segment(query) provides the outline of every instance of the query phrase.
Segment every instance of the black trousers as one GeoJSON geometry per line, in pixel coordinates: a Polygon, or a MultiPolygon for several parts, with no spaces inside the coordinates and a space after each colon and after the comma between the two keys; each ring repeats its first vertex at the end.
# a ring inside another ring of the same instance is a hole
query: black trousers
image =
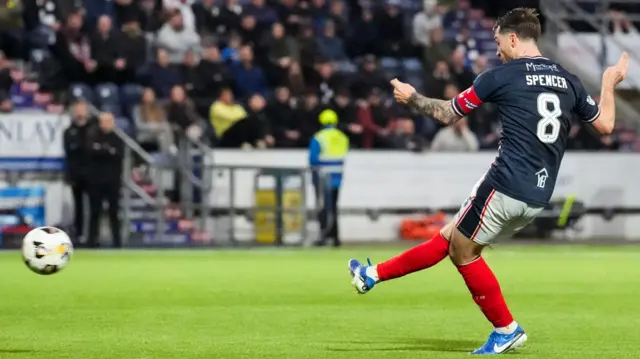
{"type": "Polygon", "coordinates": [[[334,246],[339,246],[341,243],[339,235],[338,206],[338,201],[340,188],[319,188],[316,185],[316,194],[318,199],[324,198],[324,204],[319,213],[319,219],[321,231],[320,241],[318,244],[323,245],[327,244],[327,241],[332,240],[334,246]]]}
{"type": "Polygon", "coordinates": [[[119,210],[120,192],[121,184],[119,180],[113,183],[91,184],[89,188],[90,216],[89,221],[89,227],[88,246],[94,248],[98,246],[98,242],[100,230],[100,218],[102,214],[104,201],[108,202],[108,213],[112,235],[114,247],[121,247],[121,226],[118,214],[119,210]]]}
{"type": "Polygon", "coordinates": [[[77,178],[79,179],[74,179],[71,185],[74,204],[74,235],[72,239],[74,244],[77,245],[79,237],[84,236],[84,228],[85,212],[84,201],[85,195],[88,195],[88,182],[82,178],[77,178]]]}

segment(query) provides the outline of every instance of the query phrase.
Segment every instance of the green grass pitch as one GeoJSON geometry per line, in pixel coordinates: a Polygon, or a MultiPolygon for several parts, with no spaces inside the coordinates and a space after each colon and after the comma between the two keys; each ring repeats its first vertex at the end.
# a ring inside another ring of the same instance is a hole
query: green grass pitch
{"type": "MultiPolygon", "coordinates": [[[[468,352],[483,343],[491,329],[473,302],[455,268],[448,260],[429,270],[380,285],[367,295],[359,296],[351,288],[346,265],[351,256],[381,261],[399,252],[401,248],[361,248],[334,250],[286,250],[272,249],[241,251],[77,251],[70,265],[61,273],[47,277],[33,274],[22,264],[18,252],[0,252],[0,359],[57,359],[268,358],[278,359],[309,358],[375,359],[380,358],[468,358],[468,352]]],[[[487,259],[499,278],[513,314],[529,333],[528,347],[512,356],[532,359],[640,358],[640,247],[588,247],[574,246],[532,247],[503,246],[487,252],[487,259]]]]}

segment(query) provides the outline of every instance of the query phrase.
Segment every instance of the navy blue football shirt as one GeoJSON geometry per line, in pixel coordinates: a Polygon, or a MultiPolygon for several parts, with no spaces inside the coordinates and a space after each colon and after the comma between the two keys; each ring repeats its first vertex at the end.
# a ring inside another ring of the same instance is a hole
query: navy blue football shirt
{"type": "Polygon", "coordinates": [[[499,119],[502,125],[502,136],[497,158],[484,178],[498,191],[516,199],[532,205],[543,206],[547,205],[553,193],[563,155],[566,149],[573,114],[586,123],[596,120],[600,112],[598,104],[590,97],[577,77],[569,73],[559,65],[543,57],[516,59],[485,72],[478,76],[471,87],[452,100],[452,104],[456,113],[461,116],[467,115],[483,103],[490,102],[496,105],[499,119]]]}

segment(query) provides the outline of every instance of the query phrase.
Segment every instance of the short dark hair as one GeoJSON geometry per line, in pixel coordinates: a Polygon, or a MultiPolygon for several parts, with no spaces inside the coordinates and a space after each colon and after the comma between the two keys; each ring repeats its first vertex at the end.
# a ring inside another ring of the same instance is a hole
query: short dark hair
{"type": "Polygon", "coordinates": [[[532,8],[516,8],[509,11],[501,17],[497,19],[495,27],[501,34],[512,32],[516,34],[521,39],[532,39],[536,42],[541,35],[541,25],[538,16],[537,10],[532,8]]]}

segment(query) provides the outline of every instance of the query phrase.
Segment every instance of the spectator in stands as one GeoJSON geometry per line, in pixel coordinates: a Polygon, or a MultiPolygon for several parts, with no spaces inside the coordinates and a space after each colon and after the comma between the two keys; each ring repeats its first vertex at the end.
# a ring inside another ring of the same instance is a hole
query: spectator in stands
{"type": "Polygon", "coordinates": [[[243,14],[240,25],[239,33],[244,42],[245,45],[250,45],[255,47],[259,46],[262,39],[262,31],[257,25],[257,21],[253,15],[243,14]]]}
{"type": "Polygon", "coordinates": [[[359,18],[356,22],[352,29],[349,39],[348,51],[351,56],[358,56],[366,54],[379,54],[379,47],[377,44],[379,30],[377,22],[374,17],[373,13],[369,10],[364,10],[359,18]]]}
{"type": "Polygon", "coordinates": [[[225,133],[238,122],[246,118],[247,115],[245,109],[240,105],[235,103],[233,92],[228,88],[223,88],[217,100],[211,106],[209,119],[218,143],[231,143],[231,139],[225,139],[225,133]]]}
{"type": "Polygon", "coordinates": [[[279,19],[282,21],[285,27],[285,31],[289,34],[295,36],[299,35],[300,25],[304,22],[305,12],[297,0],[281,0],[276,9],[277,10],[279,19]]]}
{"type": "Polygon", "coordinates": [[[151,88],[146,88],[143,92],[141,102],[133,111],[133,116],[137,131],[137,141],[148,151],[154,152],[160,150],[166,151],[172,143],[171,132],[167,119],[165,108],[160,104],[151,88]]]}
{"type": "Polygon", "coordinates": [[[198,67],[199,66],[199,62],[194,52],[190,50],[186,52],[183,62],[180,67],[183,81],[183,86],[186,91],[189,98],[194,101],[196,108],[200,106],[197,104],[204,102],[206,106],[210,105],[211,98],[200,98],[201,91],[206,85],[207,80],[200,75],[198,67]]]}
{"type": "Polygon", "coordinates": [[[246,120],[255,130],[250,132],[254,132],[255,137],[250,139],[254,146],[261,148],[268,147],[275,147],[275,139],[271,127],[271,121],[265,110],[267,103],[263,96],[255,94],[249,99],[249,111],[246,120]]]}
{"type": "Polygon", "coordinates": [[[169,21],[159,30],[157,38],[158,45],[168,50],[170,63],[174,64],[178,64],[182,63],[186,52],[190,50],[200,53],[200,36],[196,33],[194,28],[186,26],[183,16],[184,12],[179,10],[174,10],[170,15],[169,21]]]}
{"type": "Polygon", "coordinates": [[[84,202],[84,198],[88,194],[90,173],[89,172],[89,154],[87,146],[88,140],[88,129],[95,125],[96,120],[90,116],[87,102],[79,101],[72,105],[71,122],[70,126],[65,129],[63,136],[63,141],[66,165],[65,168],[65,181],[71,186],[74,204],[74,221],[73,230],[71,236],[74,245],[81,244],[84,233],[84,221],[85,217],[84,202]]]}
{"type": "Polygon", "coordinates": [[[156,61],[149,66],[148,70],[143,72],[143,83],[152,88],[159,98],[167,98],[174,86],[182,83],[182,77],[178,67],[170,65],[168,52],[164,48],[159,48],[156,53],[156,61]]]}
{"type": "Polygon", "coordinates": [[[315,77],[312,82],[313,88],[317,89],[321,104],[326,104],[331,101],[337,88],[346,86],[344,79],[339,75],[334,72],[334,65],[332,62],[320,59],[316,65],[315,77]]]}
{"type": "Polygon", "coordinates": [[[113,131],[115,121],[111,113],[101,113],[99,117],[99,127],[92,127],[88,133],[89,153],[89,197],[90,209],[88,247],[95,248],[99,246],[99,227],[104,201],[108,202],[108,211],[113,247],[121,247],[121,234],[120,221],[118,216],[121,184],[122,165],[124,146],[121,140],[113,131]]]}
{"type": "Polygon", "coordinates": [[[456,35],[455,40],[455,44],[454,48],[461,51],[464,56],[465,64],[475,59],[479,55],[480,51],[479,45],[477,40],[471,36],[471,31],[468,26],[464,25],[459,31],[456,35]]]}
{"type": "Polygon", "coordinates": [[[222,54],[222,60],[226,62],[233,63],[241,61],[239,57],[240,49],[242,46],[242,37],[237,33],[234,32],[230,34],[227,42],[227,46],[223,49],[222,54]]]}
{"type": "Polygon", "coordinates": [[[392,148],[412,151],[413,152],[421,152],[425,147],[424,139],[419,136],[415,133],[415,126],[410,114],[402,110],[398,110],[401,112],[396,115],[394,123],[393,130],[389,137],[389,143],[392,148]]]}
{"type": "Polygon", "coordinates": [[[147,41],[143,32],[140,27],[140,23],[135,19],[124,21],[122,25],[122,35],[117,46],[123,50],[121,56],[124,60],[125,67],[122,74],[123,82],[130,82],[134,80],[139,70],[147,61],[147,41]]]}
{"type": "Polygon", "coordinates": [[[68,81],[72,83],[77,82],[94,84],[96,79],[94,75],[97,68],[97,62],[91,58],[91,48],[89,38],[81,31],[84,23],[82,12],[76,11],[69,14],[65,24],[56,35],[56,42],[53,50],[60,63],[68,81]]]}
{"type": "Polygon", "coordinates": [[[455,79],[450,74],[449,67],[445,61],[437,61],[431,73],[427,74],[426,88],[427,96],[434,98],[443,98],[444,90],[446,85],[455,79]]]}
{"type": "Polygon", "coordinates": [[[472,71],[476,76],[482,73],[488,69],[489,67],[489,63],[487,57],[486,57],[482,55],[477,57],[472,66],[472,71]]]}
{"type": "Polygon", "coordinates": [[[295,38],[286,35],[284,27],[281,23],[275,23],[272,25],[271,36],[268,42],[268,57],[271,73],[272,83],[278,83],[281,79],[285,77],[288,70],[292,63],[299,60],[299,46],[295,38]]]}
{"type": "Polygon", "coordinates": [[[335,26],[332,21],[326,21],[322,31],[322,35],[317,38],[317,50],[319,55],[324,59],[336,62],[346,61],[347,57],[342,39],[336,37],[335,26]]]}
{"type": "Polygon", "coordinates": [[[265,148],[268,143],[271,147],[274,144],[273,137],[268,135],[269,129],[269,121],[264,110],[266,103],[265,99],[260,94],[255,94],[250,97],[249,101],[248,112],[246,116],[233,123],[224,133],[220,139],[217,146],[224,148],[254,148],[252,147],[265,148]]]}
{"type": "Polygon", "coordinates": [[[471,8],[471,4],[470,0],[457,0],[456,8],[446,13],[443,19],[443,24],[445,28],[450,28],[455,30],[460,29],[467,20],[469,16],[469,12],[471,8]]]}
{"type": "Polygon", "coordinates": [[[437,11],[437,0],[423,0],[423,10],[419,12],[414,16],[412,24],[414,43],[423,48],[431,46],[431,33],[433,29],[441,28],[442,24],[441,16],[437,11]]]}
{"type": "Polygon", "coordinates": [[[117,82],[115,81],[126,66],[126,61],[123,55],[122,46],[119,35],[112,28],[112,20],[108,15],[99,16],[96,32],[91,37],[91,57],[97,64],[95,76],[97,82],[117,82]]]}
{"type": "Polygon", "coordinates": [[[300,97],[304,95],[306,88],[306,84],[304,76],[299,62],[292,62],[289,68],[286,80],[284,81],[294,97],[300,97]]]}
{"type": "Polygon", "coordinates": [[[378,15],[378,23],[379,29],[382,29],[379,34],[378,39],[380,46],[380,52],[381,56],[398,57],[402,57],[406,54],[405,33],[405,27],[400,7],[400,0],[390,0],[387,1],[378,15]]]}
{"type": "Polygon", "coordinates": [[[174,131],[174,138],[176,141],[186,134],[189,135],[195,131],[198,126],[199,119],[192,101],[187,97],[185,89],[179,85],[175,85],[171,90],[170,100],[168,102],[166,111],[168,120],[174,131]]]}
{"type": "Polygon", "coordinates": [[[184,28],[188,29],[190,31],[195,32],[196,30],[195,16],[191,7],[193,1],[189,0],[162,0],[162,4],[164,9],[168,12],[170,17],[174,14],[177,9],[182,16],[184,28]]]}
{"type": "Polygon", "coordinates": [[[221,7],[217,6],[215,0],[203,0],[198,2],[194,2],[192,6],[192,12],[194,13],[195,25],[196,30],[200,35],[209,34],[224,35],[227,30],[224,24],[221,23],[221,7]]]}
{"type": "Polygon", "coordinates": [[[326,0],[312,0],[306,2],[306,5],[302,4],[308,8],[308,14],[315,28],[315,30],[319,32],[324,22],[329,16],[328,8],[327,5],[326,0]]]}
{"type": "Polygon", "coordinates": [[[5,57],[4,53],[0,50],[0,113],[8,113],[13,111],[13,104],[11,100],[10,91],[14,83],[14,81],[11,75],[11,64],[5,57]]]}
{"type": "Polygon", "coordinates": [[[266,4],[264,0],[251,0],[250,4],[248,4],[243,10],[245,14],[252,15],[256,20],[258,27],[264,29],[268,28],[278,20],[278,16],[275,10],[266,4]]]}
{"type": "Polygon", "coordinates": [[[235,82],[235,91],[239,98],[246,99],[253,94],[258,93],[264,96],[266,94],[267,86],[266,80],[264,75],[262,69],[254,64],[254,57],[252,48],[249,46],[243,46],[240,51],[240,63],[232,64],[231,67],[235,82]]]}
{"type": "MultiPolygon", "coordinates": [[[[140,14],[139,12],[140,25],[141,29],[146,32],[151,32],[155,33],[160,29],[164,22],[161,19],[163,14],[163,10],[161,4],[154,0],[140,0],[139,3],[140,14]]],[[[118,0],[129,3],[133,3],[133,0],[118,0]]],[[[118,18],[124,22],[120,17],[118,18]]]]}
{"type": "Polygon", "coordinates": [[[454,44],[444,38],[444,30],[441,28],[433,28],[430,33],[430,46],[426,47],[423,52],[425,69],[430,69],[436,65],[440,61],[448,61],[451,57],[454,44]]]}
{"type": "Polygon", "coordinates": [[[325,107],[320,103],[317,93],[313,90],[309,90],[305,96],[301,107],[297,112],[296,119],[299,121],[295,128],[299,129],[300,137],[299,143],[303,146],[307,145],[315,133],[320,130],[321,127],[318,121],[318,117],[320,113],[325,107]]]}
{"type": "Polygon", "coordinates": [[[267,115],[270,120],[270,132],[274,137],[276,146],[285,148],[296,147],[300,145],[301,135],[299,126],[300,116],[296,113],[292,106],[293,101],[289,88],[284,86],[280,86],[275,89],[275,99],[267,106],[266,111],[267,115]]]}
{"type": "Polygon", "coordinates": [[[116,27],[122,26],[125,22],[136,21],[143,17],[143,11],[139,3],[131,0],[113,0],[114,14],[115,16],[113,20],[116,21],[116,27]]]}
{"type": "Polygon", "coordinates": [[[570,131],[569,140],[570,148],[577,150],[588,151],[597,151],[618,150],[620,146],[620,143],[614,135],[610,135],[602,136],[596,132],[589,126],[585,126],[579,121],[573,121],[570,131]]]}
{"type": "Polygon", "coordinates": [[[348,14],[346,10],[344,2],[341,0],[333,0],[330,5],[330,8],[328,17],[334,25],[336,34],[338,37],[343,39],[348,36],[348,14]]]}
{"type": "Polygon", "coordinates": [[[21,0],[5,0],[0,3],[0,48],[9,58],[18,59],[26,58],[23,15],[24,7],[21,0]]]}
{"type": "Polygon", "coordinates": [[[224,0],[224,4],[221,8],[220,13],[220,24],[225,26],[225,34],[227,35],[231,32],[236,32],[240,30],[241,19],[243,14],[243,9],[238,0],[224,0]]]}
{"type": "Polygon", "coordinates": [[[357,148],[362,147],[363,139],[362,135],[363,133],[363,127],[356,117],[357,111],[355,104],[348,89],[343,88],[336,91],[336,93],[329,106],[337,115],[339,120],[337,126],[349,139],[352,147],[357,148]]]}
{"type": "Polygon", "coordinates": [[[210,99],[217,97],[221,89],[225,87],[231,87],[233,84],[233,78],[226,64],[222,62],[220,51],[216,44],[211,43],[204,46],[202,59],[198,65],[197,72],[203,87],[199,88],[194,100],[199,113],[204,118],[208,117],[209,108],[211,104],[210,99]]]}
{"type": "Polygon", "coordinates": [[[365,56],[363,61],[355,78],[351,85],[351,90],[356,99],[363,99],[367,97],[372,89],[376,88],[380,89],[388,87],[389,81],[378,67],[377,58],[373,55],[370,54],[365,56]]]}
{"type": "Polygon", "coordinates": [[[378,88],[372,88],[366,100],[358,100],[358,113],[357,117],[363,127],[363,148],[387,148],[389,143],[389,136],[391,132],[391,126],[390,117],[387,109],[384,105],[381,97],[382,91],[378,88]]]}
{"type": "Polygon", "coordinates": [[[300,32],[301,34],[298,40],[300,49],[300,62],[304,76],[308,78],[315,72],[314,69],[318,52],[318,49],[313,28],[310,26],[304,26],[300,32]]]}
{"type": "Polygon", "coordinates": [[[464,117],[452,125],[442,128],[436,135],[431,145],[431,150],[441,152],[476,152],[479,148],[479,142],[474,133],[469,129],[467,119],[468,118],[464,117]]]}
{"type": "Polygon", "coordinates": [[[24,8],[23,16],[26,34],[28,41],[28,45],[35,49],[42,49],[46,48],[55,41],[55,33],[60,30],[61,26],[60,20],[62,15],[61,8],[53,0],[36,1],[34,0],[22,0],[24,8]]]}
{"type": "Polygon", "coordinates": [[[451,73],[455,82],[456,82],[459,88],[465,89],[471,86],[476,76],[466,65],[467,60],[463,51],[457,48],[452,55],[450,67],[451,73]]]}

